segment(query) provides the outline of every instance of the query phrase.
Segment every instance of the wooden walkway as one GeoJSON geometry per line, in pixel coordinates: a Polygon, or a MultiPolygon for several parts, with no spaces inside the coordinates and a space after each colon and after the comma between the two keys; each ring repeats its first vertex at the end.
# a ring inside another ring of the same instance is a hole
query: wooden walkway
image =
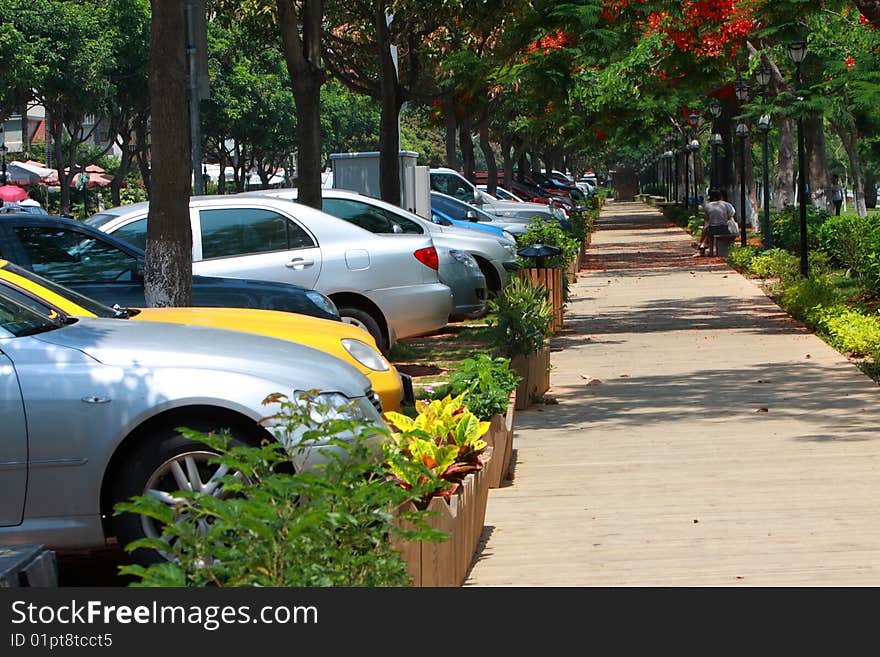
{"type": "Polygon", "coordinates": [[[483,541],[465,586],[877,586],[880,582],[880,459],[878,387],[852,364],[782,312],[753,284],[715,258],[693,258],[688,234],[666,223],[657,210],[639,203],[608,203],[566,312],[564,330],[552,340],[551,391],[559,404],[534,406],[516,415],[514,481],[490,491],[483,541]]]}

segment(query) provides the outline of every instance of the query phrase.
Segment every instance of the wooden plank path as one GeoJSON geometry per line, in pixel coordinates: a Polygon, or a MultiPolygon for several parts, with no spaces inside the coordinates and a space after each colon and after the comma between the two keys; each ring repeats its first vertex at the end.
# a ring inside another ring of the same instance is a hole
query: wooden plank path
{"type": "Polygon", "coordinates": [[[483,540],[465,586],[877,586],[880,582],[880,463],[878,386],[847,360],[786,315],[753,284],[716,258],[693,258],[688,234],[664,221],[658,210],[640,203],[608,203],[603,212],[565,315],[565,329],[552,340],[551,394],[559,404],[534,406],[516,414],[514,481],[490,491],[483,540]]]}

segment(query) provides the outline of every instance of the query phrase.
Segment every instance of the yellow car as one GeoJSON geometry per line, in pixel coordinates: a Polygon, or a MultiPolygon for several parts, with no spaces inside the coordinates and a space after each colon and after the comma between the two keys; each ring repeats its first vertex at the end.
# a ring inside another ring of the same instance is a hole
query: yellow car
{"type": "Polygon", "coordinates": [[[60,312],[72,316],[129,318],[135,320],[198,325],[247,332],[285,339],[312,347],[331,354],[351,364],[369,378],[381,400],[383,411],[400,411],[404,392],[402,380],[398,371],[381,353],[371,335],[359,328],[349,324],[296,313],[255,309],[203,307],[146,308],[116,310],[0,258],[0,286],[14,291],[44,312],[60,312]]]}

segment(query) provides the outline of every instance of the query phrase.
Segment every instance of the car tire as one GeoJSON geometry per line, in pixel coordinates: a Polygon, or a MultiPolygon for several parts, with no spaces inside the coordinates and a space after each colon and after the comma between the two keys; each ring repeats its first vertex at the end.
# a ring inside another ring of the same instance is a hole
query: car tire
{"type": "MultiPolygon", "coordinates": [[[[183,488],[182,482],[195,483],[197,475],[201,484],[210,484],[211,477],[216,476],[220,465],[207,463],[217,453],[212,448],[188,439],[175,429],[168,427],[153,432],[128,453],[114,476],[111,492],[112,503],[129,500],[132,496],[147,495],[147,490],[152,490],[154,495],[167,494],[183,488]],[[175,478],[175,462],[180,468],[175,478]]],[[[161,526],[151,518],[131,513],[113,515],[112,528],[119,545],[123,548],[131,542],[145,537],[158,538],[161,534],[161,526]]],[[[169,558],[156,550],[140,548],[132,552],[132,561],[143,565],[161,562],[169,558]]],[[[232,430],[230,446],[242,446],[253,444],[243,439],[243,433],[232,430]]],[[[207,432],[212,429],[203,425],[192,427],[207,432]]],[[[169,494],[168,503],[173,503],[169,494]]]]}
{"type": "Polygon", "coordinates": [[[339,307],[339,313],[343,322],[356,326],[365,330],[371,334],[382,352],[387,355],[388,348],[387,341],[377,321],[366,311],[359,308],[351,307],[339,307]]]}

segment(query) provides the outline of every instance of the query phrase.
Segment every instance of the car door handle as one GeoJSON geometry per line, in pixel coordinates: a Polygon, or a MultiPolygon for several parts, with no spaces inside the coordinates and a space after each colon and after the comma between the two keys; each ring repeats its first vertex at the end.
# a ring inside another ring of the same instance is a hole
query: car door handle
{"type": "Polygon", "coordinates": [[[307,260],[303,258],[294,258],[284,265],[288,268],[299,269],[312,266],[315,264],[314,260],[307,260]]]}

